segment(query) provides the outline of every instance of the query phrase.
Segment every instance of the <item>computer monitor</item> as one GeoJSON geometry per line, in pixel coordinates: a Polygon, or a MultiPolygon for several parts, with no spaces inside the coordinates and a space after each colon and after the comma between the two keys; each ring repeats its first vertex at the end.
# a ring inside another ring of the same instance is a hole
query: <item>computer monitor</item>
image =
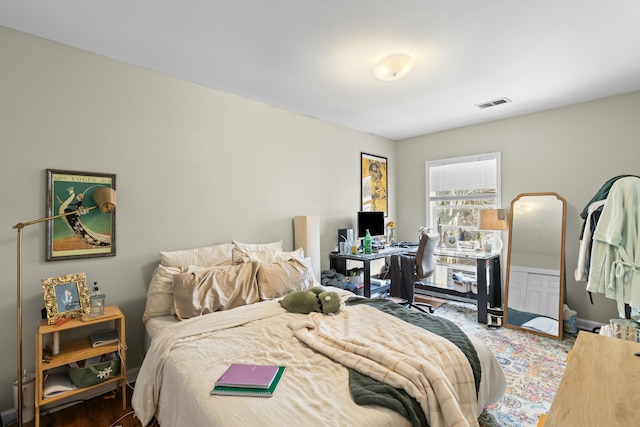
{"type": "Polygon", "coordinates": [[[366,231],[368,229],[371,236],[385,236],[385,227],[384,212],[372,211],[360,211],[357,215],[358,233],[358,237],[361,238],[365,237],[366,231]]]}

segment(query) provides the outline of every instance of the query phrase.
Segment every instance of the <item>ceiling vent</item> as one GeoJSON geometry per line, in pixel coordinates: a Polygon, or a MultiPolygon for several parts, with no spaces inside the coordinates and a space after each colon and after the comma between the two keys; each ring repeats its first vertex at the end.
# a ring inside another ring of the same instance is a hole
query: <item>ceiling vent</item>
{"type": "Polygon", "coordinates": [[[479,104],[475,104],[478,108],[483,109],[507,103],[512,102],[511,100],[505,97],[483,103],[479,104]]]}

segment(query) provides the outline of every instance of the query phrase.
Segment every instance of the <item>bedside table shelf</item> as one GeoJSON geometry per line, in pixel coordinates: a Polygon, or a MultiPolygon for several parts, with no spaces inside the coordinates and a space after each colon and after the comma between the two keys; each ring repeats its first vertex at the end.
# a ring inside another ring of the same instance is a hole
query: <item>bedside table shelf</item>
{"type": "Polygon", "coordinates": [[[110,344],[97,347],[92,347],[88,338],[65,343],[60,345],[60,350],[59,354],[55,355],[47,362],[43,362],[42,364],[45,370],[63,366],[79,360],[87,359],[109,353],[116,352],[119,350],[119,344],[110,344]]]}
{"type": "Polygon", "coordinates": [[[40,427],[40,408],[45,405],[68,398],[111,383],[118,383],[121,388],[123,410],[126,409],[126,350],[125,321],[124,316],[117,306],[106,306],[104,316],[86,319],[74,318],[61,325],[48,325],[46,320],[41,321],[36,337],[35,427],[40,427]],[[71,363],[110,353],[118,352],[120,359],[120,371],[118,375],[92,386],[79,388],[64,392],[45,398],[44,393],[44,382],[46,370],[62,367],[71,363]],[[109,344],[97,347],[92,346],[87,333],[87,337],[66,342],[61,342],[59,354],[53,355],[47,363],[43,359],[43,352],[45,336],[58,332],[61,336],[63,332],[101,324],[107,322],[113,322],[115,331],[119,338],[120,343],[109,344]]]}

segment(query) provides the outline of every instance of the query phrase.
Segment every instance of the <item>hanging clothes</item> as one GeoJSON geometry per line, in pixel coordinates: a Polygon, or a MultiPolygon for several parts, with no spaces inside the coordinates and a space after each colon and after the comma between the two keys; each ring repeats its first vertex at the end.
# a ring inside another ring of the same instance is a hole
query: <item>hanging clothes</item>
{"type": "Polygon", "coordinates": [[[640,308],[640,178],[631,176],[616,179],[610,188],[602,212],[592,237],[593,241],[587,287],[587,291],[602,293],[607,297],[616,300],[619,313],[621,317],[625,317],[625,304],[629,304],[633,308],[640,308]]]}
{"type": "Polygon", "coordinates": [[[589,206],[586,217],[580,242],[577,266],[574,275],[576,281],[582,282],[586,282],[588,279],[592,246],[592,235],[597,224],[606,200],[599,200],[594,202],[589,206]]]}
{"type": "Polygon", "coordinates": [[[627,177],[637,177],[634,175],[620,175],[615,177],[614,177],[605,182],[598,191],[587,204],[583,210],[580,215],[582,219],[586,219],[588,214],[588,209],[594,202],[606,199],[611,188],[616,181],[622,178],[627,177]]]}

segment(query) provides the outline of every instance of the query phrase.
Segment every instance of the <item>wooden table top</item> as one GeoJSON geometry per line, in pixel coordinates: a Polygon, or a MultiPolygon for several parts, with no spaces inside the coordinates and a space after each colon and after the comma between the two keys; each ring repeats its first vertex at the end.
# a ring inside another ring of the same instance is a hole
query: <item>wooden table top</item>
{"type": "Polygon", "coordinates": [[[640,357],[633,355],[640,350],[640,343],[609,337],[588,332],[580,331],[573,348],[565,371],[543,427],[602,426],[640,426],[640,357]]]}

